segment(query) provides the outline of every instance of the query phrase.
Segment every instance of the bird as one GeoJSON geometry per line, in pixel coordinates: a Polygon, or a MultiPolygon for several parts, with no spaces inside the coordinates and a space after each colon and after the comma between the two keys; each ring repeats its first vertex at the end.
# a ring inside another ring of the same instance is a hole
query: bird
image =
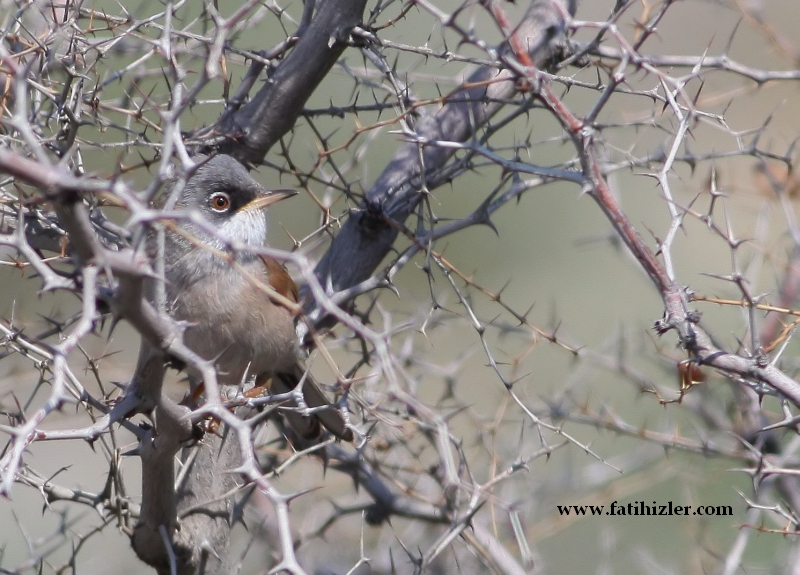
{"type": "MultiPolygon", "coordinates": [[[[163,250],[166,310],[171,317],[186,326],[183,336],[184,344],[204,359],[215,362],[218,382],[223,385],[238,385],[247,380],[255,380],[255,390],[266,389],[273,394],[289,393],[303,380],[302,392],[304,401],[311,408],[330,406],[329,401],[299,359],[296,315],[279,300],[299,303],[299,290],[284,266],[275,259],[257,253],[266,243],[267,224],[266,211],[268,206],[296,194],[295,190],[267,190],[254,180],[242,164],[228,154],[199,158],[198,166],[178,193],[175,210],[201,216],[207,225],[198,224],[195,218],[177,218],[165,227],[163,250]],[[281,297],[276,299],[265,286],[281,297]],[[232,251],[232,244],[240,248],[232,251]]],[[[306,439],[319,437],[322,426],[339,439],[353,441],[353,433],[338,410],[332,407],[305,416],[295,409],[281,410],[296,434],[306,439]]],[[[151,233],[147,250],[154,256],[157,245],[151,233]]],[[[287,407],[298,407],[293,402],[286,402],[287,407]]]]}

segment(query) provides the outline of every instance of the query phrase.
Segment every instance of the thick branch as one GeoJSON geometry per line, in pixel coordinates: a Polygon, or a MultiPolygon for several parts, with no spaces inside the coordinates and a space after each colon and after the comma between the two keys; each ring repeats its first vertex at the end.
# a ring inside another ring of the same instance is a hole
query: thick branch
{"type": "Polygon", "coordinates": [[[258,164],[273,145],[294,126],[306,102],[346,48],[351,29],[361,22],[366,0],[327,0],[317,3],[319,9],[295,47],[253,99],[236,112],[220,120],[220,125],[200,137],[214,137],[221,134],[220,150],[235,157],[244,164],[258,164]]]}
{"type": "MultiPolygon", "coordinates": [[[[513,72],[485,66],[473,73],[466,82],[448,96],[438,112],[417,122],[408,135],[411,141],[403,143],[367,194],[365,203],[353,213],[315,269],[322,282],[335,292],[368,279],[389,251],[398,234],[398,227],[391,222],[403,222],[410,214],[425,192],[448,181],[436,175],[455,151],[453,147],[437,146],[435,141],[462,142],[473,137],[520,87],[513,72]]],[[[554,41],[564,28],[563,12],[566,1],[558,8],[556,0],[534,0],[514,33],[517,44],[525,47],[531,59],[538,64],[551,57],[554,41]]],[[[509,52],[511,47],[504,45],[500,51],[509,52]]]]}
{"type": "Polygon", "coordinates": [[[140,444],[139,451],[142,461],[142,503],[140,519],[134,530],[131,540],[132,545],[137,554],[142,560],[155,567],[159,573],[169,573],[172,560],[180,567],[186,563],[185,556],[189,553],[185,548],[173,549],[173,556],[177,556],[179,560],[170,559],[164,535],[168,535],[171,542],[178,526],[176,514],[177,506],[174,487],[174,459],[182,444],[191,439],[191,423],[187,416],[189,412],[187,408],[180,406],[163,396],[155,412],[158,423],[158,432],[154,427],[140,444]]]}

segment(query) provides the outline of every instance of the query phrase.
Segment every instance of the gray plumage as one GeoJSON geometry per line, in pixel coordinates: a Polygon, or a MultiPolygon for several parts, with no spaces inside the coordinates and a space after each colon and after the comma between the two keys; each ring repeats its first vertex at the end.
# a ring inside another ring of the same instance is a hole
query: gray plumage
{"type": "MultiPolygon", "coordinates": [[[[264,247],[267,228],[265,211],[268,205],[294,194],[292,190],[267,190],[250,177],[242,165],[229,156],[219,155],[204,161],[186,183],[174,208],[204,219],[208,227],[182,217],[166,227],[164,237],[164,270],[167,311],[172,317],[185,323],[184,343],[206,360],[215,360],[219,382],[224,385],[237,385],[254,377],[260,383],[272,380],[272,392],[286,393],[300,381],[303,371],[298,365],[295,320],[291,310],[270,298],[271,289],[290,300],[297,301],[297,289],[281,264],[247,249],[264,247]],[[237,244],[241,249],[231,251],[231,243],[237,244]]],[[[340,438],[353,439],[337,411],[327,410],[309,418],[287,410],[286,415],[294,430],[305,438],[319,434],[319,421],[340,438]]],[[[311,408],[329,404],[327,400],[309,376],[303,386],[304,399],[311,408]]],[[[148,250],[153,255],[158,251],[154,233],[148,240],[148,250]]]]}

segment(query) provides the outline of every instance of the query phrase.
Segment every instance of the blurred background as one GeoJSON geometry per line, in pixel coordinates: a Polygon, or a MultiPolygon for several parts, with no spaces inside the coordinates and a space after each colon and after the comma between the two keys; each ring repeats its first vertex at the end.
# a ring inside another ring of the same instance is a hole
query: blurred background
{"type": "MultiPolygon", "coordinates": [[[[659,295],[593,200],[573,183],[539,184],[496,212],[493,226],[473,226],[438,242],[434,249],[474,284],[458,281],[478,318],[489,325],[484,341],[530,411],[575,439],[497,484],[474,519],[535,573],[723,572],[726,559],[738,552],[740,573],[792,573],[796,538],[761,531],[792,529],[778,514],[749,514],[748,501],[755,497],[751,467],[735,429],[713,421],[712,411],[734,422],[736,395],[731,381],[709,371],[681,404],[678,363],[684,359],[673,333],[659,338],[651,328],[664,312],[659,295]],[[557,505],[610,505],[612,501],[732,507],[732,517],[582,517],[559,515],[557,505]],[[494,293],[542,333],[522,324],[478,288],[494,293]]],[[[694,74],[691,66],[655,65],[671,79],[686,77],[685,93],[699,112],[678,152],[682,158],[669,173],[673,203],[698,214],[684,219],[671,250],[677,281],[703,296],[740,301],[740,289],[725,278],[736,270],[745,274],[751,294],[776,294],[790,264],[797,183],[785,164],[760,152],[795,160],[800,98],[797,80],[758,82],[727,69],[694,74]],[[745,242],[733,250],[717,229],[745,242]],[[785,182],[783,195],[774,193],[774,181],[785,182]],[[721,193],[711,211],[711,186],[721,193]]],[[[427,274],[424,253],[397,272],[397,290],[361,295],[356,306],[370,313],[373,329],[393,331],[392,344],[408,373],[406,383],[417,397],[446,417],[468,464],[462,472],[476,485],[487,483],[514,462],[565,440],[560,434],[539,430],[511,398],[490,364],[480,336],[442,273],[427,274]]],[[[329,107],[389,101],[386,80],[358,50],[349,50],[306,105],[309,112],[253,175],[267,187],[297,187],[302,194],[270,211],[269,245],[319,259],[337,226],[320,231],[328,212],[338,218],[355,204],[339,191],[345,182],[355,196],[366,191],[395,152],[399,139],[395,125],[374,126],[397,113],[391,109],[334,117],[315,112],[329,107]],[[322,158],[323,140],[327,149],[343,148],[322,158]]],[[[664,11],[656,29],[636,51],[646,56],[727,56],[731,62],[763,71],[797,71],[800,49],[795,39],[800,17],[794,1],[629,2],[602,44],[618,50],[620,40],[636,43],[645,22],[664,11]]],[[[441,533],[441,527],[397,517],[379,526],[367,525],[359,512],[344,516],[323,533],[316,533],[335,508],[371,501],[348,477],[311,458],[298,462],[274,481],[284,493],[318,488],[292,502],[293,526],[302,542],[298,552],[308,573],[346,573],[363,555],[371,559],[357,573],[414,573],[413,558],[441,533]]],[[[3,570],[29,572],[43,555],[46,572],[145,573],[111,516],[63,501],[47,506],[38,490],[19,485],[0,506],[3,570]]],[[[630,66],[624,83],[597,119],[608,164],[652,156],[653,163],[609,170],[608,180],[628,215],[654,252],[672,222],[664,192],[653,177],[674,138],[677,121],[670,108],[644,93],[664,94],[664,85],[644,67],[630,66]]],[[[159,56],[153,56],[132,80],[124,78],[103,85],[102,100],[110,105],[80,128],[84,172],[106,179],[155,155],[152,146],[135,134],[160,135],[137,118],[115,113],[111,104],[141,102],[154,125],[167,100],[159,56]],[[130,137],[117,127],[131,125],[130,137]]],[[[387,57],[419,101],[449,92],[460,83],[471,65],[396,48],[402,45],[452,51],[472,59],[486,56],[435,21],[424,3],[406,10],[398,4],[383,9],[381,39],[392,41],[387,57]]],[[[0,269],[0,318],[31,336],[79,313],[81,302],[70,293],[39,293],[40,279],[5,248],[0,269]]],[[[134,439],[121,431],[103,446],[79,441],[33,443],[24,460],[52,481],[97,493],[103,489],[113,454],[131,447],[134,439]]],[[[131,376],[139,337],[124,321],[112,327],[110,319],[96,336],[85,338],[69,363],[87,389],[100,395],[131,376]]],[[[493,134],[493,150],[516,150],[522,162],[567,167],[576,153],[549,112],[537,106],[493,134]]],[[[504,169],[485,161],[434,192],[428,205],[440,222],[467,217],[501,181],[504,169]]],[[[256,4],[232,38],[239,49],[267,49],[293,30],[304,6],[297,1],[256,4]]],[[[0,395],[5,411],[32,409],[47,398],[42,374],[30,360],[9,349],[0,362],[0,395]]],[[[270,506],[255,493],[247,513],[249,530],[236,526],[244,573],[267,573],[275,552],[275,527],[270,506]]],[[[616,62],[589,55],[587,61],[556,71],[572,84],[552,84],[567,106],[580,117],[594,107],[616,62]]],[[[210,81],[180,122],[187,131],[212,123],[221,112],[228,82],[235,89],[247,68],[243,56],[229,51],[225,60],[227,78],[210,81]]],[[[742,307],[695,303],[722,348],[737,351],[749,336],[750,318],[742,307]]],[[[95,70],[102,82],[135,61],[160,30],[147,26],[104,53],[95,70]]],[[[416,436],[400,454],[396,447],[374,456],[401,477],[437,463],[429,445],[416,436]]],[[[437,8],[474,25],[474,34],[493,45],[503,37],[481,5],[436,1],[437,8]]],[[[569,37],[589,43],[612,12],[614,1],[580,3],[569,37]]],[[[359,361],[359,342],[337,327],[330,345],[343,373],[359,361]]],[[[179,7],[175,20],[199,34],[214,32],[200,4],[179,7]]],[[[133,499],[140,493],[138,457],[118,457],[118,476],[133,499]]],[[[43,421],[44,429],[86,426],[86,413],[75,405],[43,421]]],[[[381,383],[374,368],[360,367],[364,398],[381,394],[381,383]]],[[[143,167],[122,174],[132,189],[144,190],[153,176],[143,167]]],[[[457,572],[461,554],[455,550],[442,553],[433,572],[457,572]]],[[[770,422],[783,417],[778,399],[765,396],[761,409],[770,422]]],[[[162,3],[143,2],[129,12],[134,20],[162,10],[162,3]]],[[[792,339],[779,361],[790,376],[796,368],[792,339]]],[[[180,54],[190,72],[203,65],[204,52],[180,54]]],[[[435,499],[436,487],[422,478],[413,493],[435,499]]],[[[511,22],[518,21],[526,5],[503,4],[511,22]]],[[[117,4],[97,2],[90,9],[123,16],[117,4]]],[[[223,0],[216,4],[223,17],[232,14],[240,4],[223,0]]],[[[182,374],[172,374],[170,394],[183,395],[182,374]]],[[[124,226],[128,219],[123,209],[108,208],[106,214],[124,226]]],[[[10,27],[14,3],[4,2],[3,27],[10,27]]],[[[794,446],[794,430],[778,437],[783,446],[794,446]]],[[[320,380],[330,376],[321,360],[313,364],[320,380]]],[[[93,39],[120,33],[97,28],[93,39]]],[[[277,457],[265,439],[264,458],[277,457]]]]}

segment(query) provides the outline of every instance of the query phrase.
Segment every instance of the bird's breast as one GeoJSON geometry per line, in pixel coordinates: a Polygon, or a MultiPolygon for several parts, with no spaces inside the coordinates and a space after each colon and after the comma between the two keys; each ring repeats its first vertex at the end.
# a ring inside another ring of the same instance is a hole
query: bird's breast
{"type": "Polygon", "coordinates": [[[184,342],[194,351],[205,359],[216,361],[220,383],[235,385],[254,375],[288,369],[296,362],[296,337],[293,317],[290,311],[281,305],[272,302],[264,288],[268,276],[262,272],[263,266],[254,268],[257,273],[248,273],[248,277],[243,277],[233,266],[214,274],[216,279],[202,278],[180,293],[173,293],[171,315],[188,324],[184,336],[184,342]]]}

